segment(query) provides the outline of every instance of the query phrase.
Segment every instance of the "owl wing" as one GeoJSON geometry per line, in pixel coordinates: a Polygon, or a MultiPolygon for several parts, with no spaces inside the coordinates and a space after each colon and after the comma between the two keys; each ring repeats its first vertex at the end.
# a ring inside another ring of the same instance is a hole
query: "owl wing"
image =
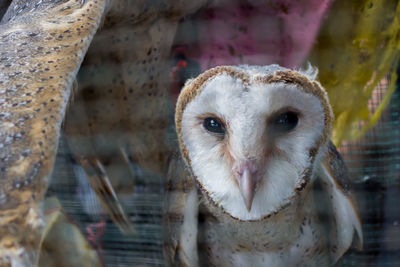
{"type": "Polygon", "coordinates": [[[330,234],[330,244],[333,261],[336,262],[348,249],[352,245],[355,231],[357,236],[355,240],[357,247],[361,248],[363,240],[362,233],[362,228],[354,197],[351,191],[351,183],[349,179],[348,171],[342,158],[334,146],[331,142],[328,145],[328,150],[326,156],[320,161],[319,175],[323,192],[328,197],[330,204],[330,209],[334,217],[329,220],[332,224],[329,230],[330,234]]]}
{"type": "Polygon", "coordinates": [[[107,0],[96,1],[88,0],[84,3],[75,1],[23,1],[26,5],[14,0],[0,24],[0,168],[0,249],[0,265],[4,267],[6,261],[12,265],[30,266],[35,260],[39,243],[43,220],[38,207],[44,196],[55,159],[60,130],[75,75],[94,35],[98,28],[107,0]]]}
{"type": "Polygon", "coordinates": [[[164,225],[164,254],[167,266],[198,266],[197,234],[198,230],[198,196],[194,180],[186,169],[183,161],[180,156],[176,155],[171,159],[167,176],[167,183],[164,204],[164,216],[163,221],[164,225]]]}
{"type": "Polygon", "coordinates": [[[101,205],[113,221],[124,234],[129,234],[134,232],[134,228],[132,223],[130,219],[112,185],[108,176],[106,169],[99,159],[95,157],[88,158],[82,157],[74,157],[82,167],[85,171],[86,177],[91,187],[95,193],[101,205]]]}

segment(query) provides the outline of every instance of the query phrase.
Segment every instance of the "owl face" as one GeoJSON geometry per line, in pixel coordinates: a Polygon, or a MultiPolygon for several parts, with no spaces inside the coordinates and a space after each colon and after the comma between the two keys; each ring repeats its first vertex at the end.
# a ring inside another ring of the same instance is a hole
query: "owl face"
{"type": "Polygon", "coordinates": [[[258,220],[278,210],[289,203],[296,194],[296,190],[303,187],[311,175],[313,162],[316,156],[311,151],[319,149],[327,127],[327,111],[319,95],[308,92],[298,83],[290,83],[278,80],[267,83],[263,80],[266,76],[265,72],[245,67],[240,70],[241,78],[228,72],[223,72],[209,78],[199,86],[193,98],[186,105],[182,112],[180,132],[182,147],[186,151],[187,161],[194,175],[202,188],[212,201],[233,217],[242,220],[258,220]]]}

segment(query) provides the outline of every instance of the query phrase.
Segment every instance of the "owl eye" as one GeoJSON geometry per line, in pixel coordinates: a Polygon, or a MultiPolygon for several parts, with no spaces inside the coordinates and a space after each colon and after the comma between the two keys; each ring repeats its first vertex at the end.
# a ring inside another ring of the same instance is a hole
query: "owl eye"
{"type": "Polygon", "coordinates": [[[217,118],[209,117],[205,119],[204,120],[203,125],[206,130],[213,133],[220,134],[225,134],[225,129],[222,123],[217,118]]]}
{"type": "Polygon", "coordinates": [[[282,133],[288,132],[290,131],[296,127],[298,123],[298,114],[294,112],[290,111],[277,115],[272,121],[272,125],[275,132],[282,133]]]}

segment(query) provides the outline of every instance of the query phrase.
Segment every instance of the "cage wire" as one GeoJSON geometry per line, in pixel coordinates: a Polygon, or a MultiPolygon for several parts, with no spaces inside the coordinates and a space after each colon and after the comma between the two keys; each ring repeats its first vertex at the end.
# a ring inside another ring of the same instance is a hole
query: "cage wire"
{"type": "MultiPolygon", "coordinates": [[[[400,160],[400,127],[399,123],[400,101],[400,83],[396,80],[396,90],[392,97],[389,105],[376,125],[367,132],[365,136],[356,141],[343,143],[339,149],[349,169],[350,174],[354,182],[354,187],[363,227],[364,240],[363,251],[352,250],[344,259],[343,263],[347,266],[399,266],[400,262],[400,209],[398,203],[400,203],[400,185],[399,180],[400,160]]],[[[380,81],[374,91],[368,104],[370,112],[374,112],[382,100],[390,82],[390,76],[380,81]]]]}
{"type": "MultiPolygon", "coordinates": [[[[354,183],[354,187],[362,221],[364,237],[364,244],[362,252],[352,248],[339,265],[346,266],[400,266],[400,185],[399,180],[400,160],[400,84],[397,80],[396,90],[388,107],[377,124],[367,132],[364,137],[356,141],[344,142],[339,149],[347,164],[354,183]]],[[[106,266],[158,266],[163,265],[162,247],[162,214],[164,183],[163,177],[140,170],[133,197],[124,203],[135,226],[136,234],[124,236],[108,217],[100,212],[96,215],[94,211],[101,208],[98,203],[87,182],[79,180],[76,174],[77,165],[70,156],[65,140],[61,138],[51,184],[48,191],[47,196],[57,196],[65,210],[98,252],[106,266]],[[92,214],[88,214],[88,210],[92,210],[92,214]],[[92,236],[96,232],[101,234],[92,236]]],[[[377,108],[387,89],[391,77],[386,77],[377,86],[369,103],[371,113],[377,108]]]]}
{"type": "MultiPolygon", "coordinates": [[[[80,229],[82,233],[92,246],[97,251],[105,266],[164,266],[162,251],[163,239],[162,218],[165,178],[157,174],[146,171],[136,166],[135,189],[131,198],[124,200],[124,204],[135,227],[136,233],[124,236],[102,209],[87,181],[83,179],[81,167],[71,157],[65,138],[61,136],[51,180],[46,197],[56,196],[69,217],[80,229]]],[[[390,103],[376,125],[371,128],[360,140],[343,142],[339,149],[348,167],[354,184],[354,188],[363,227],[364,243],[363,250],[359,251],[353,248],[348,252],[338,265],[345,266],[400,266],[400,125],[400,81],[396,80],[396,90],[391,99],[390,103]]],[[[388,76],[377,85],[368,104],[372,115],[383,99],[391,78],[388,76]]],[[[183,57],[178,45],[175,50],[175,62],[170,65],[179,67],[185,64],[192,68],[192,72],[200,72],[200,68],[197,62],[183,57]]],[[[11,0],[1,0],[0,5],[0,18],[4,13],[11,0]]],[[[183,81],[190,76],[184,69],[176,68],[175,76],[182,76],[183,81]]],[[[182,87],[181,79],[177,78],[175,89],[182,87]]],[[[192,27],[186,30],[193,33],[192,27]]],[[[231,47],[227,51],[233,53],[231,47]]]]}

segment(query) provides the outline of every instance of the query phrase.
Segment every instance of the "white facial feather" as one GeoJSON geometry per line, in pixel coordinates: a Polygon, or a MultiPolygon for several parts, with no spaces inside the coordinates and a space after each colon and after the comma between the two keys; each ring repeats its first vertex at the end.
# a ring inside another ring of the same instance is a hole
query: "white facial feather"
{"type": "MultiPolygon", "coordinates": [[[[261,84],[250,81],[249,85],[245,85],[241,80],[222,74],[212,79],[205,84],[199,95],[188,104],[182,115],[182,137],[190,157],[192,171],[202,185],[208,192],[211,198],[233,217],[243,220],[257,220],[277,210],[288,201],[295,193],[295,188],[305,170],[310,164],[309,150],[314,147],[324,131],[324,111],[319,99],[314,95],[303,92],[297,85],[280,83],[261,84]],[[247,159],[251,159],[258,163],[258,169],[263,172],[250,212],[247,210],[233,174],[232,163],[247,159]],[[286,108],[294,110],[300,114],[298,124],[293,130],[269,141],[267,119],[278,111],[286,108]],[[208,132],[203,126],[204,117],[216,116],[226,122],[227,133],[223,140],[208,132]],[[266,155],[265,152],[270,150],[270,154],[266,155]]],[[[246,70],[253,79],[258,75],[264,75],[283,68],[271,66],[267,69],[242,66],[241,71],[246,70]]],[[[314,78],[314,74],[310,72],[310,77],[314,78]]]]}

